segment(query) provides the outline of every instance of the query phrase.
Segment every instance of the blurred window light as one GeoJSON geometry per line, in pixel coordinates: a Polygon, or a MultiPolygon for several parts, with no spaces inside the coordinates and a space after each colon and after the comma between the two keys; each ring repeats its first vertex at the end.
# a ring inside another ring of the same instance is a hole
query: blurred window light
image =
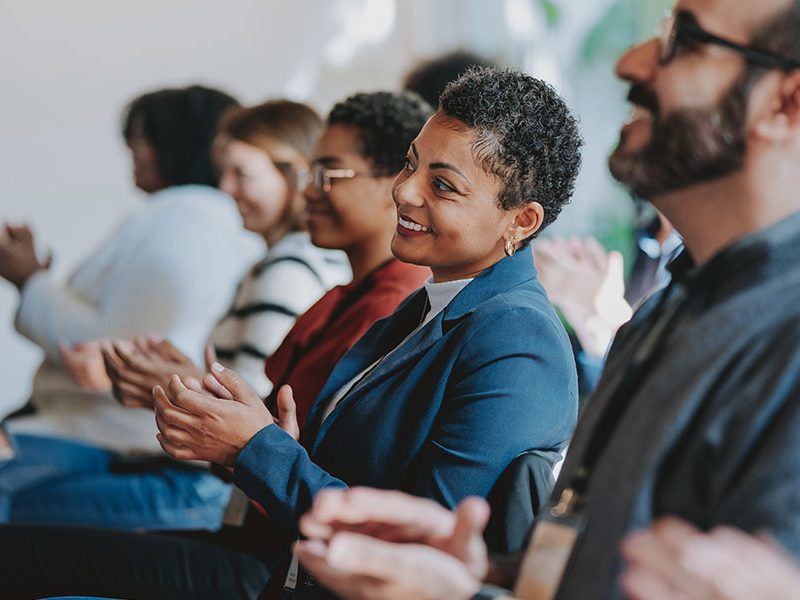
{"type": "Polygon", "coordinates": [[[543,25],[541,13],[531,0],[505,0],[504,5],[504,10],[506,25],[511,36],[516,39],[523,40],[528,39],[534,34],[541,30],[543,25]]]}
{"type": "Polygon", "coordinates": [[[381,43],[389,37],[394,29],[396,18],[396,0],[340,0],[337,7],[338,17],[341,28],[328,45],[325,56],[330,64],[341,67],[347,65],[362,47],[381,43]]]}

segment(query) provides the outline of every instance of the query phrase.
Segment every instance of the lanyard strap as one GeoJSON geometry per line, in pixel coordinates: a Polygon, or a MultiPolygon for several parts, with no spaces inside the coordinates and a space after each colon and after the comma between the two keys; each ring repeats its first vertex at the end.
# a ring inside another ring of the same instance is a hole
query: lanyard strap
{"type": "Polygon", "coordinates": [[[684,287],[674,283],[668,287],[654,312],[657,316],[651,327],[638,344],[630,364],[625,370],[589,437],[579,466],[556,506],[552,509],[555,516],[562,516],[575,511],[583,502],[591,472],[599,460],[626,412],[637,389],[642,383],[646,374],[662,348],[670,326],[674,323],[687,298],[684,287]]]}

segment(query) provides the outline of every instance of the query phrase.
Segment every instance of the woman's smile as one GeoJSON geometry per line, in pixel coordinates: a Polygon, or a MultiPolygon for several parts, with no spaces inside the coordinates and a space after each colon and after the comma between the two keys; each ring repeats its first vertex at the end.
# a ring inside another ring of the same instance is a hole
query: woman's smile
{"type": "Polygon", "coordinates": [[[412,237],[422,236],[426,234],[433,233],[432,229],[408,218],[398,215],[398,221],[397,232],[401,235],[412,237]]]}

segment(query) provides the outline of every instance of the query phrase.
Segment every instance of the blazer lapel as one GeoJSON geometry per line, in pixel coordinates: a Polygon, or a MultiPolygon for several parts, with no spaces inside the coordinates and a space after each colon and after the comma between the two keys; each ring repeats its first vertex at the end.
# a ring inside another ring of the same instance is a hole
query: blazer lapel
{"type": "Polygon", "coordinates": [[[307,431],[310,436],[315,435],[320,424],[319,420],[333,397],[342,387],[400,343],[415,327],[408,323],[418,323],[428,294],[422,288],[411,295],[399,306],[393,314],[376,322],[360,340],[340,359],[314,403],[307,419],[307,431]]]}
{"type": "Polygon", "coordinates": [[[535,278],[536,271],[530,251],[523,251],[512,257],[503,259],[482,273],[471,282],[429,323],[379,364],[363,383],[343,398],[323,423],[318,422],[334,394],[359,373],[397,347],[419,323],[427,293],[422,289],[409,298],[393,315],[381,322],[384,328],[375,333],[375,338],[368,334],[364,338],[371,338],[365,343],[359,342],[340,362],[312,410],[315,436],[312,452],[316,450],[324,437],[343,410],[366,395],[370,390],[431,349],[454,324],[473,311],[478,305],[497,294],[535,278]]]}

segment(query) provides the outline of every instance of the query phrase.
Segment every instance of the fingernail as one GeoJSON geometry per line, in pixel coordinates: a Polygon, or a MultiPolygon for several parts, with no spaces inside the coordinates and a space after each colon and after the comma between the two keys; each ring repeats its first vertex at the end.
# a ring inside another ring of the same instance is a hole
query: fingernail
{"type": "Polygon", "coordinates": [[[219,363],[215,361],[211,366],[212,370],[218,373],[221,373],[224,369],[224,367],[219,363]]]}

